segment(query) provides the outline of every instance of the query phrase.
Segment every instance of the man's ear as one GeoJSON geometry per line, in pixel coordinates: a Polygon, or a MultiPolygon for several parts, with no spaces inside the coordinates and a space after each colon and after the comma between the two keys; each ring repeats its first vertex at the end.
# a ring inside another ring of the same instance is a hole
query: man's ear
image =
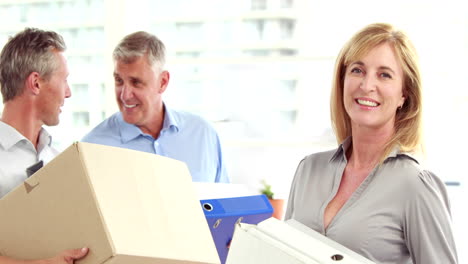
{"type": "Polygon", "coordinates": [[[159,93],[162,94],[166,89],[168,85],[170,79],[170,75],[168,71],[162,71],[160,75],[160,86],[159,93]]]}
{"type": "Polygon", "coordinates": [[[25,91],[31,93],[35,95],[37,95],[40,93],[41,83],[41,79],[39,73],[35,72],[31,72],[26,79],[25,86],[25,91]]]}

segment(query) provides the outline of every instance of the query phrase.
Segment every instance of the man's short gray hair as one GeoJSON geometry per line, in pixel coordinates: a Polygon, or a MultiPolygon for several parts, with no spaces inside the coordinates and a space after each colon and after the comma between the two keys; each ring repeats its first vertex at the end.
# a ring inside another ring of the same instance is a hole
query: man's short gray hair
{"type": "Polygon", "coordinates": [[[151,66],[157,66],[162,70],[164,66],[165,62],[165,47],[162,41],[155,36],[146,32],[142,31],[138,31],[124,37],[114,50],[113,55],[114,61],[121,61],[125,63],[131,63],[137,59],[143,56],[147,56],[148,61],[151,66]]]}
{"type": "Polygon", "coordinates": [[[64,40],[58,33],[51,31],[46,31],[34,28],[28,28],[18,33],[7,42],[0,55],[0,85],[4,103],[20,95],[24,92],[24,85],[27,78],[32,72],[37,72],[43,79],[48,80],[52,74],[58,67],[56,58],[54,52],[61,52],[65,51],[66,47],[64,40]]]}

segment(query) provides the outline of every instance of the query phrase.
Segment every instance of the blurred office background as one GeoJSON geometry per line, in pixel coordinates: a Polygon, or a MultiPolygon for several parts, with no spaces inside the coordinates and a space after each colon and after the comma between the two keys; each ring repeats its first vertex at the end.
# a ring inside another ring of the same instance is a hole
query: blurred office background
{"type": "Polygon", "coordinates": [[[158,36],[167,46],[167,68],[171,74],[171,81],[165,96],[166,103],[172,107],[197,113],[212,122],[222,138],[229,173],[233,182],[245,184],[253,188],[260,188],[260,180],[264,179],[271,184],[278,198],[287,198],[290,184],[298,162],[307,154],[336,147],[329,119],[329,99],[334,60],[341,47],[350,36],[365,25],[375,22],[389,22],[405,30],[414,42],[421,58],[424,84],[427,155],[426,165],[447,182],[453,205],[453,219],[459,247],[460,263],[467,262],[468,240],[461,235],[466,233],[465,223],[468,217],[461,205],[466,197],[467,170],[464,165],[468,131],[468,83],[465,64],[468,59],[468,14],[461,1],[396,0],[385,3],[368,0],[361,1],[293,0],[170,0],[0,0],[0,47],[14,34],[27,26],[57,31],[63,36],[68,46],[67,55],[70,72],[69,82],[73,96],[66,101],[59,126],[49,128],[54,137],[56,147],[61,150],[80,138],[106,117],[118,110],[115,101],[112,73],[113,67],[111,56],[113,48],[124,35],[143,29],[158,36]]]}

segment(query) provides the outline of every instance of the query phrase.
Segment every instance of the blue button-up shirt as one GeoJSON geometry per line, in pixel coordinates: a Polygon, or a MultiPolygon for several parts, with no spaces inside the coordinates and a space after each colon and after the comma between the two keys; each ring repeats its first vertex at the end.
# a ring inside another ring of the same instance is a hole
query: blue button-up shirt
{"type": "Polygon", "coordinates": [[[125,122],[120,112],[116,113],[101,123],[83,138],[82,141],[148,152],[164,156],[185,162],[189,169],[193,181],[200,182],[229,182],[229,180],[223,159],[220,141],[216,132],[212,126],[205,120],[198,116],[185,112],[177,111],[169,109],[165,105],[165,115],[162,129],[157,139],[154,139],[151,135],[143,133],[139,127],[125,122]]]}

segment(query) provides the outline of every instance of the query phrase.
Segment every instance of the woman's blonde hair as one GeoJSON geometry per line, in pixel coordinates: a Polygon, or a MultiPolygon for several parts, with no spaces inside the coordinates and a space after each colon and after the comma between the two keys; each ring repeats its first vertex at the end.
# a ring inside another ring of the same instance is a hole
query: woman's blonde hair
{"type": "Polygon", "coordinates": [[[395,135],[386,145],[381,161],[395,146],[399,146],[400,150],[406,152],[417,152],[422,151],[422,106],[421,79],[417,55],[413,45],[405,33],[396,29],[391,25],[383,23],[375,23],[367,26],[358,32],[347,42],[338,55],[335,65],[335,70],[333,79],[331,99],[331,115],[332,125],[335,132],[336,140],[340,143],[352,134],[350,117],[345,110],[343,98],[343,88],[346,69],[349,64],[362,58],[372,49],[380,44],[387,43],[392,46],[404,73],[403,86],[403,95],[405,99],[403,106],[397,110],[395,121],[395,135]]]}

